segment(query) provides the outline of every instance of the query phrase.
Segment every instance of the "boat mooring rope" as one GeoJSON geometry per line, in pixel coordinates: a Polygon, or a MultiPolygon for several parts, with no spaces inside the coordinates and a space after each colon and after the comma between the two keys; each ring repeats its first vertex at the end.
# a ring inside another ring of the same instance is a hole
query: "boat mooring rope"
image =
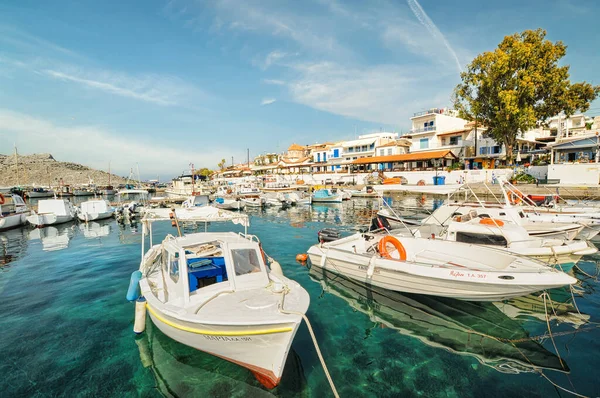
{"type": "Polygon", "coordinates": [[[290,289],[286,287],[283,292],[282,300],[278,308],[280,313],[287,314],[300,315],[304,320],[308,328],[311,337],[315,347],[317,354],[323,368],[324,372],[332,390],[333,394],[335,398],[339,398],[339,395],[330,374],[320,349],[315,335],[310,322],[308,318],[305,314],[299,312],[293,311],[288,311],[283,309],[284,304],[285,296],[290,289]]]}

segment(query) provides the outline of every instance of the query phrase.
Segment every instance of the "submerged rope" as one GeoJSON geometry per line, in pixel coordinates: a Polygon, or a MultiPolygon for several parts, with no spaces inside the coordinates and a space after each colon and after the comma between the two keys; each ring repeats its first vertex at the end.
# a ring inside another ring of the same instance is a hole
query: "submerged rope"
{"type": "Polygon", "coordinates": [[[278,309],[281,313],[286,314],[300,315],[305,321],[316,350],[318,356],[324,371],[333,393],[334,397],[339,398],[339,395],[329,372],[322,354],[320,349],[315,335],[310,322],[308,318],[305,314],[299,312],[293,311],[288,311],[283,309],[285,297],[287,290],[284,290],[282,300],[278,309]]]}

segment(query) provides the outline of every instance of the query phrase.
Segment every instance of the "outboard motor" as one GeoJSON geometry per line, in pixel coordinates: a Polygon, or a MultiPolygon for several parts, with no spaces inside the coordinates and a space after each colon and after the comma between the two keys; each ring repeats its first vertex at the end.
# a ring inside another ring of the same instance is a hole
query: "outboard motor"
{"type": "Polygon", "coordinates": [[[373,231],[377,231],[383,229],[390,230],[391,226],[388,221],[385,217],[378,215],[372,219],[371,225],[369,229],[369,232],[373,231]]]}

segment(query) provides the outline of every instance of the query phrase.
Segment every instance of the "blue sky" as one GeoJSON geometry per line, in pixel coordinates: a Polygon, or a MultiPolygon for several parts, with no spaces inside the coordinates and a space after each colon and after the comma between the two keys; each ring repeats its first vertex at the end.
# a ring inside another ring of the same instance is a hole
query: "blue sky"
{"type": "MultiPolygon", "coordinates": [[[[599,84],[600,53],[596,41],[600,34],[596,18],[600,13],[600,2],[589,0],[503,1],[499,2],[418,0],[396,1],[272,0],[250,1],[229,0],[59,1],[1,1],[0,6],[0,153],[9,154],[15,142],[21,153],[50,152],[58,159],[106,169],[110,160],[114,171],[125,175],[138,163],[143,176],[169,178],[187,169],[191,161],[198,167],[215,168],[220,159],[244,161],[249,147],[251,157],[264,152],[283,152],[293,141],[302,144],[351,138],[358,134],[381,130],[408,131],[411,113],[430,107],[450,105],[451,90],[459,81],[459,71],[478,53],[492,49],[509,33],[543,27],[551,40],[561,40],[569,46],[565,62],[571,65],[571,79],[599,84]]],[[[595,101],[589,114],[600,114],[600,102],[595,101]]]]}

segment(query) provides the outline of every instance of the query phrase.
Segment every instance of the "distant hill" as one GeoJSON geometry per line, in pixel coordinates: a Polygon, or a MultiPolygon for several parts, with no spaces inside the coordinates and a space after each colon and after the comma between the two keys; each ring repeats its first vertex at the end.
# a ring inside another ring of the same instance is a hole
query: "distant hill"
{"type": "MultiPolygon", "coordinates": [[[[14,155],[9,156],[0,154],[0,186],[7,187],[17,185],[17,169],[19,185],[27,185],[56,186],[60,184],[62,178],[62,183],[66,185],[71,185],[88,184],[90,177],[96,185],[108,185],[109,174],[105,171],[93,169],[83,165],[75,163],[58,161],[50,154],[44,154],[18,155],[18,168],[16,163],[16,159],[14,155]]],[[[125,183],[127,179],[111,174],[111,184],[116,185],[125,183]]]]}

